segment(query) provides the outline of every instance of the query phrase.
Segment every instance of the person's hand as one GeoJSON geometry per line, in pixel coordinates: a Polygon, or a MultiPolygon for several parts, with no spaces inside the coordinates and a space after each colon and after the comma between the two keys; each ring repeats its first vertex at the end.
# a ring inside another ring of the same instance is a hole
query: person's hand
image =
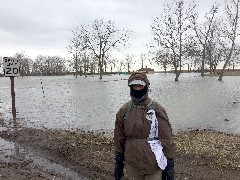
{"type": "Polygon", "coordinates": [[[114,174],[115,180],[120,180],[121,178],[124,174],[123,175],[124,161],[124,155],[122,153],[118,153],[115,157],[115,162],[116,160],[115,165],[114,174]]]}
{"type": "Polygon", "coordinates": [[[166,168],[162,171],[162,180],[174,180],[174,160],[172,159],[167,159],[167,164],[166,168]]]}

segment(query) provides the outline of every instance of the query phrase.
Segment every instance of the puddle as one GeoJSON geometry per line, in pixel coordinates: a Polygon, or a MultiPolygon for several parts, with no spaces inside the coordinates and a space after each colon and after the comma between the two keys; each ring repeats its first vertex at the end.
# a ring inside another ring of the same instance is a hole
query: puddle
{"type": "MultiPolygon", "coordinates": [[[[12,157],[20,157],[29,162],[31,162],[31,165],[34,167],[38,167],[42,169],[47,172],[49,172],[60,175],[76,180],[88,180],[88,178],[83,177],[79,175],[79,174],[68,168],[62,166],[62,165],[51,162],[48,160],[42,157],[38,156],[31,152],[16,145],[12,142],[7,141],[1,138],[0,139],[0,161],[7,163],[11,162],[14,158],[12,157]]],[[[6,130],[2,127],[1,126],[0,131],[6,130]]]]}
{"type": "Polygon", "coordinates": [[[14,143],[7,141],[1,138],[0,139],[0,160],[7,163],[11,160],[9,160],[10,156],[14,154],[15,147],[14,143]]]}
{"type": "Polygon", "coordinates": [[[61,165],[57,164],[39,156],[34,155],[36,154],[30,153],[24,157],[28,160],[31,160],[33,164],[39,167],[45,171],[49,172],[53,172],[57,174],[59,174],[66,177],[76,180],[87,180],[89,179],[81,176],[77,173],[68,168],[64,167],[61,165]]]}
{"type": "Polygon", "coordinates": [[[0,132],[7,131],[9,129],[5,127],[0,127],[0,132]]]}

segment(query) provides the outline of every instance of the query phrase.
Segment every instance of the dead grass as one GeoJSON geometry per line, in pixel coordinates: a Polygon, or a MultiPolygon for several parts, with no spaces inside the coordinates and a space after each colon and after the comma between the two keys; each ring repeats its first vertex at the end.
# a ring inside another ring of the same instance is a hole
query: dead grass
{"type": "MultiPolygon", "coordinates": [[[[211,131],[191,131],[187,132],[178,133],[175,137],[176,151],[177,154],[186,154],[206,157],[212,160],[212,163],[219,165],[221,167],[235,169],[240,169],[240,137],[238,136],[211,131]]],[[[84,146],[87,148],[89,148],[97,146],[99,148],[93,148],[95,153],[93,158],[94,160],[94,164],[100,167],[106,163],[110,162],[102,161],[101,157],[114,157],[113,146],[113,139],[100,134],[88,133],[82,133],[70,132],[64,131],[66,132],[61,132],[65,140],[66,139],[70,142],[72,146],[84,146]]]]}
{"type": "Polygon", "coordinates": [[[213,163],[215,163],[219,165],[220,166],[227,168],[238,169],[240,170],[240,137],[238,136],[231,135],[217,132],[205,131],[189,131],[191,132],[186,132],[178,134],[175,139],[176,149],[178,153],[190,154],[200,156],[205,156],[214,161],[213,163]]]}
{"type": "MultiPolygon", "coordinates": [[[[0,132],[0,136],[11,141],[20,143],[24,148],[32,147],[42,151],[42,153],[45,153],[46,157],[53,160],[62,161],[69,167],[83,175],[92,179],[112,179],[114,168],[114,156],[113,141],[112,137],[106,136],[103,134],[95,134],[92,132],[77,132],[54,130],[47,129],[43,130],[27,128],[23,128],[16,131],[0,132]]],[[[176,179],[182,179],[190,177],[196,178],[205,176],[206,171],[212,175],[207,179],[227,179],[224,177],[234,177],[238,176],[240,168],[240,136],[236,136],[217,132],[207,131],[192,131],[188,132],[182,132],[175,135],[176,153],[176,179]]]]}

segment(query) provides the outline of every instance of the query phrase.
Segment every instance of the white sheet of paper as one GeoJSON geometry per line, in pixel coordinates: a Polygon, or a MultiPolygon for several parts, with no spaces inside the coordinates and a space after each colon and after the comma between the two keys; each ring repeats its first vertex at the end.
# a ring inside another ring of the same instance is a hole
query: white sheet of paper
{"type": "MultiPolygon", "coordinates": [[[[158,165],[163,171],[166,168],[167,164],[167,160],[163,152],[163,148],[160,141],[158,140],[152,140],[147,142],[149,143],[151,149],[155,156],[158,165]]],[[[150,114],[151,112],[151,127],[149,135],[149,139],[150,138],[158,137],[158,121],[156,117],[155,111],[154,110],[150,110],[146,113],[150,114]]]]}

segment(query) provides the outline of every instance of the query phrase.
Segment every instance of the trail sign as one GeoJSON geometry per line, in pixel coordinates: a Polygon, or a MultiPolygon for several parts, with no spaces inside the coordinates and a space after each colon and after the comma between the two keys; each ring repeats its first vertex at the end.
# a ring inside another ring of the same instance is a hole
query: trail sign
{"type": "Polygon", "coordinates": [[[4,73],[5,77],[13,77],[20,76],[20,60],[16,58],[10,57],[4,57],[3,59],[4,69],[4,73]]]}

